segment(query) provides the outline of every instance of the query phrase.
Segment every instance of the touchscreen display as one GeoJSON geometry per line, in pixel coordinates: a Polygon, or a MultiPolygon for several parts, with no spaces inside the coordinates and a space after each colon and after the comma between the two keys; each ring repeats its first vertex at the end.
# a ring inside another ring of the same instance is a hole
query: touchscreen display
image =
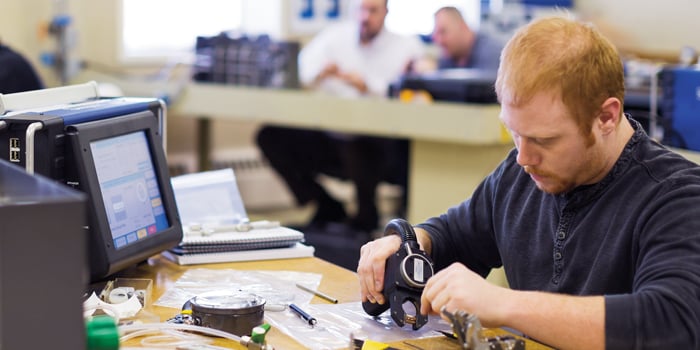
{"type": "Polygon", "coordinates": [[[140,131],[110,138],[91,142],[90,144],[100,189],[110,228],[115,249],[122,248],[168,228],[169,224],[163,205],[159,186],[145,132],[140,131]]]}

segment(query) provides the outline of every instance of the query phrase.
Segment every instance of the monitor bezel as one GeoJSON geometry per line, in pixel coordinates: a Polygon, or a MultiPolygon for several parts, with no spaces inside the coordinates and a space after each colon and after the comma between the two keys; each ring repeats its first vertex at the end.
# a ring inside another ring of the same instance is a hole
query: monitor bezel
{"type": "Polygon", "coordinates": [[[68,184],[76,186],[88,196],[88,215],[89,268],[92,281],[104,278],[129,266],[145,260],[152,256],[177,245],[182,240],[182,229],[168,170],[161,134],[158,125],[157,116],[150,110],[89,122],[66,126],[66,136],[69,140],[70,150],[67,154],[68,172],[74,172],[75,176],[68,176],[68,184]],[[164,209],[169,225],[166,229],[120,248],[115,248],[91,149],[91,143],[137,132],[144,132],[155,172],[164,209]]]}

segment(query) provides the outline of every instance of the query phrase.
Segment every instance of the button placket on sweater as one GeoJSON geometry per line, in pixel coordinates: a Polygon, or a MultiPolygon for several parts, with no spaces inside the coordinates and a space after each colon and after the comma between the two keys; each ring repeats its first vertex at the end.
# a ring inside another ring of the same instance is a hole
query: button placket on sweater
{"type": "Polygon", "coordinates": [[[562,213],[554,238],[553,259],[553,270],[552,283],[557,284],[559,283],[564,266],[564,255],[563,248],[564,240],[567,238],[569,225],[573,217],[573,212],[566,210],[562,213]]]}

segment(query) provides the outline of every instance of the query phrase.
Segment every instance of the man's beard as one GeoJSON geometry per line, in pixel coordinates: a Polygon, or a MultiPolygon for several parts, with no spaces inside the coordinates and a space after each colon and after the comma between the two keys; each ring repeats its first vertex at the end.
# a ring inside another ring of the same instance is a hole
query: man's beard
{"type": "Polygon", "coordinates": [[[547,180],[547,184],[536,182],[537,187],[541,190],[547,193],[557,195],[566,193],[572,190],[578,186],[587,182],[577,182],[593,176],[593,170],[602,168],[604,157],[599,147],[594,147],[597,143],[591,134],[587,139],[588,143],[585,151],[580,154],[581,159],[578,163],[578,170],[570,173],[572,178],[565,178],[558,173],[546,171],[528,166],[523,166],[523,170],[528,174],[538,176],[543,180],[547,180]]]}
{"type": "Polygon", "coordinates": [[[367,43],[373,40],[378,34],[378,32],[371,32],[367,23],[363,22],[360,26],[360,39],[362,43],[367,43]]]}
{"type": "Polygon", "coordinates": [[[544,179],[547,180],[547,184],[535,182],[536,186],[541,190],[547,193],[556,195],[565,193],[571,190],[576,186],[574,181],[565,179],[561,177],[554,173],[547,172],[538,170],[533,168],[529,166],[524,166],[523,169],[526,173],[531,175],[535,175],[544,179]]]}

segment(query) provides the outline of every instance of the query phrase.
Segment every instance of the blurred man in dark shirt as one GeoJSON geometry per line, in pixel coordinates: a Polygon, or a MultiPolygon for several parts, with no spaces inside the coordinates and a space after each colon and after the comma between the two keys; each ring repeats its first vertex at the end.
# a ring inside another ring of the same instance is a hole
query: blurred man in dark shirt
{"type": "Polygon", "coordinates": [[[42,82],[36,72],[27,59],[17,52],[6,46],[0,42],[0,93],[6,94],[40,89],[43,88],[42,82]]]}
{"type": "Polygon", "coordinates": [[[492,38],[484,33],[474,31],[470,28],[457,8],[453,7],[444,7],[435,12],[435,23],[432,38],[433,42],[441,49],[440,57],[437,65],[437,69],[462,68],[473,68],[497,70],[499,62],[500,53],[505,43],[496,38],[492,38]]]}

